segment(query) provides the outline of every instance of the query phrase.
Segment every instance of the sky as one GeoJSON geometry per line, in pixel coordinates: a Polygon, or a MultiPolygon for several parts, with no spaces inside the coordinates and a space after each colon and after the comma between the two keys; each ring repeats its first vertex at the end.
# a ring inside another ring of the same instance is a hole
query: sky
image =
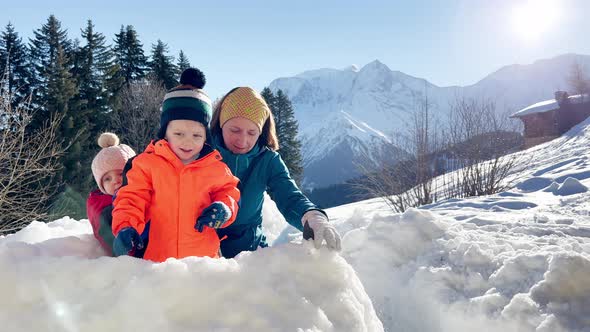
{"type": "Polygon", "coordinates": [[[247,1],[193,1],[175,5],[152,1],[76,1],[58,0],[50,1],[32,0],[24,2],[0,0],[0,24],[3,29],[10,20],[22,37],[31,38],[33,30],[40,28],[52,13],[58,18],[71,37],[77,36],[90,18],[98,30],[112,40],[122,25],[134,25],[147,52],[159,38],[167,43],[174,56],[182,49],[193,65],[204,71],[208,79],[206,89],[213,98],[218,98],[235,86],[247,85],[261,89],[277,78],[292,76],[307,70],[323,68],[344,68],[352,64],[362,67],[377,58],[391,69],[425,79],[439,86],[471,85],[503,66],[516,63],[524,64],[566,53],[590,54],[590,43],[583,37],[584,31],[590,31],[590,22],[587,18],[590,2],[583,0],[516,0],[392,1],[306,0],[286,2],[257,0],[247,1]]]}
{"type": "Polygon", "coordinates": [[[413,331],[436,332],[466,331],[543,332],[590,332],[590,165],[590,123],[588,119],[557,139],[518,153],[528,163],[520,163],[510,175],[513,186],[495,195],[442,201],[398,214],[393,212],[378,198],[327,209],[331,220],[342,235],[342,252],[336,253],[324,248],[316,249],[282,219],[275,205],[266,197],[263,212],[264,225],[271,247],[243,253],[230,260],[193,257],[156,263],[129,257],[107,258],[93,235],[88,219],[74,220],[67,217],[47,223],[32,222],[18,233],[0,237],[0,321],[6,331],[178,331],[413,331]]]}

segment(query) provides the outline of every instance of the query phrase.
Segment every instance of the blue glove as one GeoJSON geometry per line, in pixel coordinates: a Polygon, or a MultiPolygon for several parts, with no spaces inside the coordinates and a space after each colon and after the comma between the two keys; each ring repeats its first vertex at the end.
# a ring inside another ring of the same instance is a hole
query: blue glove
{"type": "Polygon", "coordinates": [[[139,254],[143,254],[144,244],[143,240],[135,229],[131,227],[126,227],[121,230],[117,235],[114,240],[113,245],[113,252],[115,256],[127,255],[135,257],[139,254]]]}
{"type": "Polygon", "coordinates": [[[216,229],[221,228],[226,221],[230,219],[232,215],[231,211],[227,205],[221,202],[213,202],[211,205],[204,209],[201,215],[197,220],[195,227],[196,231],[202,232],[205,226],[207,226],[216,229]]]}

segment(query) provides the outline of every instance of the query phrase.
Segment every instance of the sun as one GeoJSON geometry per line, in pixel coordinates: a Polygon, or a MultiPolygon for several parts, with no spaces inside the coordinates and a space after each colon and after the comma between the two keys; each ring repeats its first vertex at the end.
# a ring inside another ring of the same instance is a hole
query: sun
{"type": "Polygon", "coordinates": [[[560,9],[557,1],[543,0],[530,0],[512,8],[512,25],[514,34],[524,41],[531,42],[537,41],[543,38],[543,35],[556,26],[559,16],[559,11],[560,9]]]}

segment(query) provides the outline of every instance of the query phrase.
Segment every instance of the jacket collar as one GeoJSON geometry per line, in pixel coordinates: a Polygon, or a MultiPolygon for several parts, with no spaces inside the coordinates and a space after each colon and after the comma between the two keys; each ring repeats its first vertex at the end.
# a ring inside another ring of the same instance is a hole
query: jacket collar
{"type": "Polygon", "coordinates": [[[263,153],[267,148],[261,145],[259,140],[250,151],[244,154],[236,154],[227,149],[224,143],[221,135],[215,135],[213,138],[213,143],[216,148],[221,151],[223,156],[234,159],[244,157],[247,159],[251,159],[263,153]]]}
{"type": "Polygon", "coordinates": [[[236,154],[232,152],[226,148],[222,141],[224,139],[219,135],[213,138],[213,141],[216,147],[220,152],[223,157],[225,164],[227,165],[234,175],[241,179],[246,180],[248,179],[243,179],[247,170],[252,162],[259,156],[263,154],[269,148],[262,146],[258,143],[248,152],[244,154],[236,154]]]}
{"type": "Polygon", "coordinates": [[[152,141],[146,148],[144,152],[150,154],[154,154],[160,156],[176,166],[184,166],[199,165],[208,164],[217,160],[221,160],[221,156],[218,151],[214,150],[209,144],[204,144],[198,158],[194,161],[186,165],[184,165],[180,159],[176,155],[172,150],[167,140],[161,139],[157,141],[152,141]]]}

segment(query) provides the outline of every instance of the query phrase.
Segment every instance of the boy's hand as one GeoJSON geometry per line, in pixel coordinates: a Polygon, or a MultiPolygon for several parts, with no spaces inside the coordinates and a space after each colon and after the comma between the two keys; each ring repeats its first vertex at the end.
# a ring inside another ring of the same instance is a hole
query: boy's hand
{"type": "Polygon", "coordinates": [[[113,245],[113,252],[115,256],[127,255],[135,257],[144,249],[144,243],[142,239],[138,233],[134,228],[130,227],[126,227],[121,230],[117,235],[114,240],[113,245]]]}
{"type": "Polygon", "coordinates": [[[204,209],[202,213],[197,220],[195,227],[196,231],[202,232],[205,226],[207,226],[216,229],[222,227],[225,222],[231,218],[232,213],[228,206],[222,202],[213,202],[211,205],[204,209]]]}

